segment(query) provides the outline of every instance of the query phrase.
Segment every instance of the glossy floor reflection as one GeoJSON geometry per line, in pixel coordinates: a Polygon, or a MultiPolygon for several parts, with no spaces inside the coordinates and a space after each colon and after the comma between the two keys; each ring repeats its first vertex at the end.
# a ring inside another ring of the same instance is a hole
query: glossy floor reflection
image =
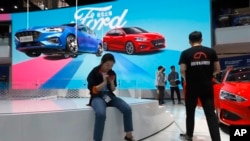
{"type": "MultiPolygon", "coordinates": [[[[185,132],[185,109],[184,104],[174,104],[174,106],[170,100],[166,100],[164,105],[162,106],[166,106],[168,111],[169,111],[173,114],[175,121],[175,122],[168,127],[156,134],[150,137],[143,140],[141,141],[181,141],[181,139],[179,139],[179,134],[185,132]]],[[[205,116],[202,108],[198,107],[196,109],[195,125],[193,141],[211,141],[205,116]]],[[[221,141],[229,141],[228,127],[221,126],[220,130],[221,136],[221,141]]]]}

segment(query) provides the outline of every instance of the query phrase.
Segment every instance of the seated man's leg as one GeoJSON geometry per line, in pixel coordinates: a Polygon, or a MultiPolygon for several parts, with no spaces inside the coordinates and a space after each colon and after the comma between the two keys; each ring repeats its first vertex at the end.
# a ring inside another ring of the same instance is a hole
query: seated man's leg
{"type": "Polygon", "coordinates": [[[97,141],[101,141],[103,137],[104,128],[106,117],[106,103],[102,98],[98,97],[95,98],[94,97],[91,103],[91,105],[93,109],[95,112],[95,117],[94,134],[94,140],[97,141]]]}
{"type": "Polygon", "coordinates": [[[123,113],[123,118],[124,128],[125,132],[128,132],[133,131],[133,126],[132,115],[132,111],[130,106],[123,100],[121,98],[115,97],[109,104],[108,102],[108,106],[115,107],[120,111],[123,113]]]}

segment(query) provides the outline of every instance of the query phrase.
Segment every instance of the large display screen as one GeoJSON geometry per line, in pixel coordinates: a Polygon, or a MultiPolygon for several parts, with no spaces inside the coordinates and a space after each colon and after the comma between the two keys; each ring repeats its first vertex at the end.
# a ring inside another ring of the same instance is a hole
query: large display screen
{"type": "Polygon", "coordinates": [[[12,89],[82,89],[86,88],[87,84],[86,78],[92,68],[100,64],[101,56],[106,53],[111,53],[115,56],[116,62],[113,69],[117,72],[118,89],[155,89],[155,74],[159,65],[166,67],[166,74],[170,73],[170,66],[175,65],[178,72],[179,68],[178,62],[181,51],[190,47],[188,40],[189,33],[195,30],[203,32],[203,45],[211,47],[211,35],[210,0],[176,0],[134,1],[120,0],[115,1],[99,4],[33,12],[12,14],[12,34],[13,38],[12,57],[12,89]],[[100,55],[100,46],[105,49],[100,55]],[[76,46],[75,37],[77,40],[77,49],[76,46]],[[74,25],[78,25],[76,29],[74,25]]]}

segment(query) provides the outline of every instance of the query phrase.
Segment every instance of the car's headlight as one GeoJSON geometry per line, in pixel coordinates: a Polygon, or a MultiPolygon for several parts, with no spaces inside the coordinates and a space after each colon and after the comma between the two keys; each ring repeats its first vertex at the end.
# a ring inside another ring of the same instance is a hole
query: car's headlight
{"type": "Polygon", "coordinates": [[[146,41],[147,39],[148,38],[136,37],[135,36],[135,40],[138,41],[146,41]]]}
{"type": "Polygon", "coordinates": [[[243,102],[248,100],[244,98],[235,94],[222,90],[220,92],[220,99],[224,100],[228,100],[236,102],[243,102]]]}
{"type": "Polygon", "coordinates": [[[63,32],[64,29],[59,27],[55,27],[57,28],[47,28],[43,29],[46,31],[53,32],[63,32]]]}

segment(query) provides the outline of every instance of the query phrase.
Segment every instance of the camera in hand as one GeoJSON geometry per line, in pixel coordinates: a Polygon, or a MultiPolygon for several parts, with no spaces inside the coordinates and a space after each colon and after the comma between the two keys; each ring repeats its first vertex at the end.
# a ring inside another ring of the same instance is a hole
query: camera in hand
{"type": "Polygon", "coordinates": [[[178,85],[182,82],[178,79],[175,80],[176,85],[178,85]]]}
{"type": "Polygon", "coordinates": [[[114,78],[115,77],[115,73],[112,71],[110,71],[108,72],[109,78],[114,78]]]}

